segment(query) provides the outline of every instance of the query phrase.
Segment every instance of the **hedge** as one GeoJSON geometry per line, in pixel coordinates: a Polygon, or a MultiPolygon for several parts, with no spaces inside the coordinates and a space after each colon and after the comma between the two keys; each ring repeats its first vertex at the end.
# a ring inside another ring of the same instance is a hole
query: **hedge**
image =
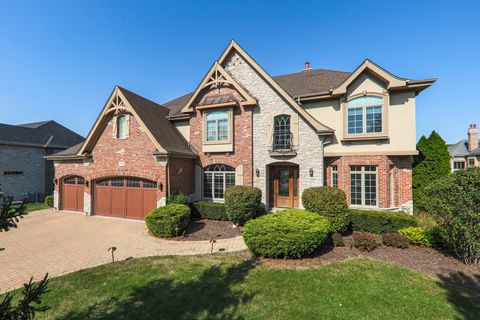
{"type": "Polygon", "coordinates": [[[225,200],[226,212],[228,219],[238,225],[243,225],[247,221],[255,217],[258,209],[260,205],[262,193],[261,190],[255,187],[245,186],[233,186],[226,189],[225,194],[225,200]]]}
{"type": "Polygon", "coordinates": [[[355,231],[361,231],[379,234],[389,232],[395,232],[401,229],[417,225],[416,218],[413,216],[403,212],[376,211],[368,210],[350,210],[350,215],[352,230],[355,231]]]}
{"type": "Polygon", "coordinates": [[[54,196],[52,195],[49,195],[45,196],[44,202],[47,206],[51,208],[52,207],[53,207],[54,200],[54,196]]]}
{"type": "Polygon", "coordinates": [[[192,203],[192,215],[193,215],[202,219],[215,220],[228,220],[226,213],[226,208],[224,203],[219,203],[204,201],[200,201],[192,203]]]}
{"type": "Polygon", "coordinates": [[[146,216],[145,221],[148,229],[152,235],[159,237],[174,237],[181,234],[182,232],[187,226],[190,220],[190,209],[187,205],[179,204],[173,204],[162,207],[156,209],[146,216]]]}
{"type": "Polygon", "coordinates": [[[326,239],[330,229],[329,220],[315,213],[298,209],[291,209],[272,214],[268,214],[257,219],[248,221],[245,225],[243,231],[243,237],[247,246],[254,254],[258,256],[275,258],[279,257],[292,258],[300,258],[311,253],[317,249],[326,239]]]}
{"type": "Polygon", "coordinates": [[[338,232],[345,231],[349,225],[348,207],[345,194],[341,189],[330,187],[314,187],[305,189],[302,195],[302,202],[305,209],[327,217],[331,220],[331,232],[338,232]]]}
{"type": "Polygon", "coordinates": [[[168,196],[167,200],[167,204],[181,204],[188,205],[188,198],[184,193],[180,192],[173,192],[168,196]]]}

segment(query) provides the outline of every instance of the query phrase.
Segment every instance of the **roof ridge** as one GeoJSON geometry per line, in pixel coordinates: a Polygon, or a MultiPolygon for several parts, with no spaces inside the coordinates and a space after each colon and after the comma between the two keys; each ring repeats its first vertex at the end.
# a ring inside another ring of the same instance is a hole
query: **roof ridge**
{"type": "Polygon", "coordinates": [[[278,77],[288,76],[298,74],[308,74],[308,72],[324,71],[338,73],[346,74],[350,74],[353,72],[343,71],[330,69],[320,68],[319,68],[317,69],[304,70],[300,71],[291,73],[288,73],[271,76],[275,78],[278,77]]]}

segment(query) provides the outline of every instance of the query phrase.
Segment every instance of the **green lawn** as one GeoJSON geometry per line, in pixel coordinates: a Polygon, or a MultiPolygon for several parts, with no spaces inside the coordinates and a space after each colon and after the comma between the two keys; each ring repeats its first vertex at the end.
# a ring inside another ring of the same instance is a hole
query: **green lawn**
{"type": "Polygon", "coordinates": [[[57,319],[303,319],[478,319],[480,315],[480,296],[472,291],[460,287],[443,284],[425,275],[372,260],[356,259],[335,263],[318,269],[302,270],[285,270],[262,267],[233,255],[214,255],[187,257],[158,257],[129,260],[103,266],[52,279],[49,286],[51,290],[44,298],[44,303],[52,307],[47,313],[38,314],[38,318],[57,319]]]}
{"type": "Polygon", "coordinates": [[[48,207],[45,203],[41,202],[43,203],[27,203],[26,206],[26,212],[31,212],[44,209],[47,209],[48,207]]]}

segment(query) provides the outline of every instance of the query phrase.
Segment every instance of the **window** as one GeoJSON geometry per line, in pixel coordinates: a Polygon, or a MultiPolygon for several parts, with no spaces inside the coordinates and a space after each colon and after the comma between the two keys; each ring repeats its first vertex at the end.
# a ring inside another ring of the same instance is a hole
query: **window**
{"type": "Polygon", "coordinates": [[[348,134],[364,134],[379,133],[383,132],[383,98],[374,96],[366,96],[353,99],[348,102],[347,113],[348,131],[347,129],[348,134]]]}
{"type": "Polygon", "coordinates": [[[124,178],[112,178],[111,181],[111,186],[114,187],[124,187],[124,178]]]}
{"type": "Polygon", "coordinates": [[[6,175],[22,175],[23,173],[23,171],[4,171],[3,174],[6,175]]]}
{"type": "Polygon", "coordinates": [[[377,206],[377,166],[350,166],[350,201],[351,205],[370,206],[377,206]]]}
{"type": "Polygon", "coordinates": [[[335,188],[338,188],[338,169],[337,165],[332,165],[331,168],[331,186],[335,188]]]}
{"type": "Polygon", "coordinates": [[[291,150],[292,142],[292,136],[290,126],[290,115],[279,115],[274,117],[274,122],[273,145],[273,150],[277,151],[286,150],[291,150]]]}
{"type": "Polygon", "coordinates": [[[143,188],[155,188],[157,187],[157,183],[153,181],[144,180],[143,183],[143,188]]]}
{"type": "Polygon", "coordinates": [[[140,186],[140,179],[136,178],[129,178],[131,177],[127,178],[127,187],[139,188],[140,186]]]}
{"type": "Polygon", "coordinates": [[[122,115],[124,116],[119,116],[117,119],[117,138],[120,139],[125,139],[127,135],[127,120],[126,116],[122,115]]]}
{"type": "Polygon", "coordinates": [[[454,170],[460,170],[465,169],[465,162],[463,161],[454,161],[454,170]]]}
{"type": "Polygon", "coordinates": [[[229,138],[229,113],[225,111],[214,111],[216,112],[211,112],[206,115],[206,141],[210,142],[215,141],[227,141],[229,138]]]}
{"type": "Polygon", "coordinates": [[[475,159],[473,158],[469,158],[468,161],[468,167],[471,168],[475,167],[475,159]]]}
{"type": "Polygon", "coordinates": [[[228,187],[235,185],[235,169],[229,166],[224,165],[221,164],[211,165],[204,169],[204,198],[223,199],[225,191],[228,187]]]}

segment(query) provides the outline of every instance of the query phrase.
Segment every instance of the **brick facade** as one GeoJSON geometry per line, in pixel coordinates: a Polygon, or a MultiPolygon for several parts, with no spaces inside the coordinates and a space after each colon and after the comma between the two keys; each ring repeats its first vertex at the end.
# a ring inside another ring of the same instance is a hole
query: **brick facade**
{"type": "Polygon", "coordinates": [[[412,181],[412,162],[410,156],[342,156],[344,157],[325,158],[326,172],[326,184],[331,186],[331,166],[336,164],[338,172],[338,187],[345,192],[348,201],[350,204],[350,166],[357,165],[362,166],[369,165],[377,167],[377,176],[378,184],[377,188],[378,198],[378,206],[381,208],[396,208],[401,207],[405,209],[410,210],[412,199],[412,193],[411,189],[412,181]]]}
{"type": "MultiPolygon", "coordinates": [[[[86,202],[84,208],[84,212],[91,213],[90,209],[92,204],[87,200],[91,198],[93,191],[94,180],[105,177],[122,176],[131,176],[155,181],[165,186],[163,189],[157,188],[157,203],[163,203],[166,196],[166,165],[156,160],[153,154],[156,148],[144,130],[132,115],[129,116],[129,135],[127,139],[118,139],[114,137],[113,130],[112,116],[110,116],[106,125],[91,152],[91,159],[87,160],[74,160],[62,161],[55,164],[55,177],[58,181],[55,187],[55,194],[58,194],[61,185],[61,181],[65,176],[77,175],[82,177],[89,181],[89,185],[84,188],[86,202]]],[[[61,208],[61,203],[57,198],[56,203],[61,208]]]]}
{"type": "MultiPolygon", "coordinates": [[[[204,129],[202,111],[197,110],[190,119],[190,143],[193,149],[197,152],[199,156],[197,165],[203,168],[212,164],[224,164],[236,168],[242,165],[243,169],[243,181],[236,181],[237,184],[248,185],[252,185],[253,170],[252,161],[253,163],[252,146],[253,142],[252,135],[252,111],[251,107],[235,106],[233,110],[233,152],[218,152],[206,153],[202,152],[204,129]]],[[[195,182],[203,184],[203,178],[195,182]]],[[[225,91],[220,92],[225,94],[225,91]]]]}

